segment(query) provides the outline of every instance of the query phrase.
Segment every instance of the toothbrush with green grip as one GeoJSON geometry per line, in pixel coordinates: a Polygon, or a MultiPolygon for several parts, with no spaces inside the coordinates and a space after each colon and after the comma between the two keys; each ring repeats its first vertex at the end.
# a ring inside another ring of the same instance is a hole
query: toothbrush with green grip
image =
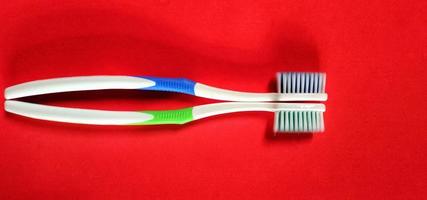
{"type": "Polygon", "coordinates": [[[183,109],[150,111],[113,111],[73,108],[69,108],[36,104],[12,100],[7,100],[5,103],[5,108],[8,112],[32,118],[51,121],[70,123],[98,125],[152,125],[175,124],[183,124],[200,119],[212,116],[236,112],[260,111],[273,112],[277,115],[275,122],[276,130],[289,132],[302,131],[304,132],[323,131],[323,112],[326,110],[324,104],[314,103],[276,103],[254,102],[229,102],[200,105],[183,109]]]}

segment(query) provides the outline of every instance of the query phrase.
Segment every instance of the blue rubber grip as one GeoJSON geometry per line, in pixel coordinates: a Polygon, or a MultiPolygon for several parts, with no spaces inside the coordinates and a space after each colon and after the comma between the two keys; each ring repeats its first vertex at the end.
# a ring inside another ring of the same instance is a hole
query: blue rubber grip
{"type": "Polygon", "coordinates": [[[193,95],[195,95],[194,87],[195,87],[196,82],[193,81],[188,79],[182,78],[164,78],[156,77],[142,76],[138,76],[138,77],[150,80],[156,83],[155,84],[155,85],[150,87],[142,88],[140,89],[143,90],[163,91],[174,92],[183,93],[193,95]]]}

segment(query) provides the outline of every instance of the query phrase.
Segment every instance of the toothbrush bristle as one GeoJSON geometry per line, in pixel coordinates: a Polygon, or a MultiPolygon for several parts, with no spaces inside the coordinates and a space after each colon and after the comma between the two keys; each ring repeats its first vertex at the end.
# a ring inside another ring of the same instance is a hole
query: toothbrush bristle
{"type": "Polygon", "coordinates": [[[281,93],[325,93],[326,77],[326,73],[316,72],[279,72],[277,74],[278,92],[281,93]]]}
{"type": "Polygon", "coordinates": [[[279,111],[275,113],[274,130],[276,133],[309,133],[324,132],[324,125],[323,112],[317,111],[279,111]]]}

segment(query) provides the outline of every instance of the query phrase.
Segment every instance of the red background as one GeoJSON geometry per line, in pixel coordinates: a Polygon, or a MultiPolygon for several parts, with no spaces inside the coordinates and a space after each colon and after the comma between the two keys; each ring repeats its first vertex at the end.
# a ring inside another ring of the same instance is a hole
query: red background
{"type": "MultiPolygon", "coordinates": [[[[2,112],[0,120],[0,199],[254,199],[426,199],[426,113],[427,19],[427,2],[423,0],[360,0],[296,1],[292,0],[256,1],[251,0],[211,1],[159,0],[138,1],[98,0],[87,1],[17,0],[0,0],[0,58],[1,88],[27,81],[45,78],[80,75],[110,74],[185,77],[208,84],[232,89],[263,92],[274,91],[274,74],[279,71],[326,71],[328,76],[327,91],[326,133],[318,135],[293,137],[289,136],[272,137],[272,113],[240,113],[214,117],[183,126],[141,127],[103,127],[65,124],[34,120],[2,112]]],[[[214,101],[184,95],[134,91],[105,91],[50,95],[25,100],[51,105],[118,110],[135,110],[180,108],[214,101]]]]}

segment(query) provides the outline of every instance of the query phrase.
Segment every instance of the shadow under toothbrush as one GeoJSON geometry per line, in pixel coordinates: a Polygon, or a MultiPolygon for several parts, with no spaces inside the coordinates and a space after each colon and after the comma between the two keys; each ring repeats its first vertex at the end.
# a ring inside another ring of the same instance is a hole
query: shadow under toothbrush
{"type": "Polygon", "coordinates": [[[121,10],[110,10],[90,8],[73,8],[63,12],[55,10],[47,10],[35,16],[30,16],[8,32],[9,39],[3,45],[7,71],[2,75],[4,81],[10,85],[37,79],[81,75],[118,74],[164,76],[194,78],[201,80],[209,79],[214,81],[223,79],[225,73],[234,76],[259,75],[256,70],[263,66],[275,66],[276,60],[281,59],[271,55],[269,50],[265,51],[255,48],[249,50],[231,45],[226,46],[198,38],[175,27],[162,24],[148,17],[142,12],[133,13],[121,10]],[[230,70],[231,66],[240,70],[230,70]]]}

